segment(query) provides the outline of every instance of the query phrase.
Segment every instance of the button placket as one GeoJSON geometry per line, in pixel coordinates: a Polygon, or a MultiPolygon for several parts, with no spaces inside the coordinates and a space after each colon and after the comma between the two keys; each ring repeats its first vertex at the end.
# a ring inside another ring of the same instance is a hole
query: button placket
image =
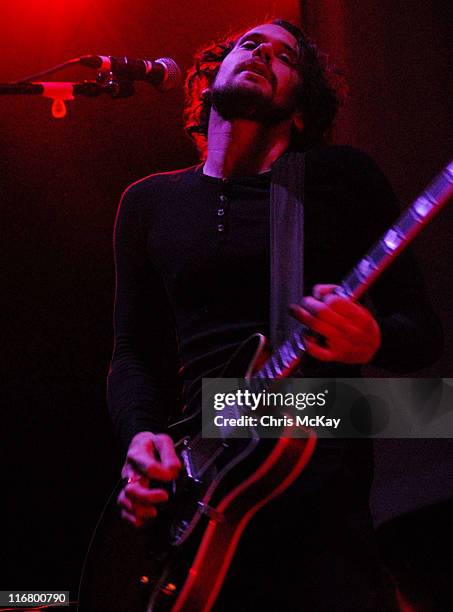
{"type": "Polygon", "coordinates": [[[227,196],[222,192],[219,197],[219,202],[217,210],[217,231],[223,240],[225,236],[226,224],[226,216],[227,210],[228,200],[227,196]]]}

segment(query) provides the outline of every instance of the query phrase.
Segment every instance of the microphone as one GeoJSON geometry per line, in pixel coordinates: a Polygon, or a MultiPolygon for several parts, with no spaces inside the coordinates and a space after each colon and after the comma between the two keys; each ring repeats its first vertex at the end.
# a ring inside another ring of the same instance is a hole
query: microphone
{"type": "Polygon", "coordinates": [[[144,81],[149,83],[161,91],[167,91],[176,87],[181,83],[181,70],[174,60],[170,58],[160,58],[153,61],[145,59],[136,59],[125,57],[119,57],[96,55],[86,55],[79,58],[80,63],[85,66],[112,73],[120,78],[135,81],[144,81]]]}

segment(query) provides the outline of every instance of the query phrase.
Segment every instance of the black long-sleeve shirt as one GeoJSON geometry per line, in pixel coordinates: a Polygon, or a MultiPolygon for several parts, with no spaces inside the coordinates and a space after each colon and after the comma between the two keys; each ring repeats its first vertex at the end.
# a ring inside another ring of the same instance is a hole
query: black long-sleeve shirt
{"type": "MultiPolygon", "coordinates": [[[[257,331],[268,335],[270,278],[269,227],[270,173],[251,177],[220,179],[205,176],[201,165],[182,171],[153,175],[135,183],[126,190],[121,201],[115,227],[115,255],[117,278],[115,309],[115,345],[108,381],[108,404],[116,430],[126,447],[133,435],[143,430],[162,431],[177,408],[180,383],[210,372],[214,375],[238,344],[257,331]]],[[[338,283],[400,213],[394,195],[383,174],[366,154],[350,147],[331,146],[314,149],[306,154],[304,271],[306,294],[315,283],[338,283]]],[[[398,373],[413,371],[432,362],[441,345],[439,325],[430,308],[419,273],[410,255],[404,253],[370,290],[373,310],[382,332],[382,344],[372,363],[398,373]]],[[[319,369],[320,375],[359,376],[361,368],[339,364],[326,364],[319,369]]]]}

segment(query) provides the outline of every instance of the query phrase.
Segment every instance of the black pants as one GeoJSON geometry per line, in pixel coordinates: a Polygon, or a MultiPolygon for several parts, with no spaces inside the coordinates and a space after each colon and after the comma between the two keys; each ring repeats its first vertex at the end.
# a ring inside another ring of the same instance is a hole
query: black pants
{"type": "Polygon", "coordinates": [[[371,446],[368,441],[354,441],[345,443],[320,443],[315,455],[305,471],[291,489],[259,511],[246,530],[215,608],[215,612],[256,612],[290,612],[294,611],[313,612],[392,612],[398,610],[393,584],[380,563],[368,506],[368,497],[372,474],[371,446]]]}

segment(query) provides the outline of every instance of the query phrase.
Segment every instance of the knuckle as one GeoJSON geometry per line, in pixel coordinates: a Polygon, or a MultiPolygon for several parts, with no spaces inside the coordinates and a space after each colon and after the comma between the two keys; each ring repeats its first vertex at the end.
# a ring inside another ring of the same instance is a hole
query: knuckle
{"type": "Polygon", "coordinates": [[[171,438],[168,434],[162,433],[155,435],[155,440],[159,441],[159,442],[164,444],[168,444],[172,443],[172,439],[171,438]]]}
{"type": "Polygon", "coordinates": [[[348,305],[348,301],[347,299],[332,293],[331,293],[326,296],[326,297],[323,303],[333,309],[339,309],[344,308],[348,305]]]}
{"type": "Polygon", "coordinates": [[[128,486],[125,490],[123,499],[124,503],[129,505],[131,501],[135,501],[137,498],[135,491],[134,491],[129,487],[128,486]]]}
{"type": "Polygon", "coordinates": [[[126,498],[123,503],[122,506],[124,509],[131,513],[133,513],[134,509],[133,505],[131,502],[131,501],[126,498]]]}
{"type": "Polygon", "coordinates": [[[126,457],[126,464],[133,467],[134,466],[139,464],[141,459],[141,454],[139,450],[135,448],[129,450],[126,457]]]}
{"type": "Polygon", "coordinates": [[[129,461],[134,460],[135,456],[135,449],[132,447],[131,446],[128,450],[126,457],[126,465],[127,465],[129,461]]]}

